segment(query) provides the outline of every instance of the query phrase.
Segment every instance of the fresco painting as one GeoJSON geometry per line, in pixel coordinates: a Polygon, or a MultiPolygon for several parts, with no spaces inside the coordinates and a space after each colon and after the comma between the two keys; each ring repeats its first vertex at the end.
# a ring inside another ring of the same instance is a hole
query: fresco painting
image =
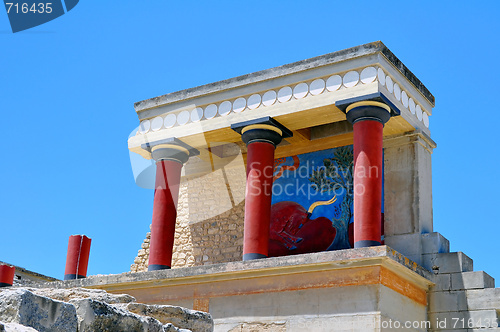
{"type": "Polygon", "coordinates": [[[353,150],[352,145],[288,157],[276,159],[274,167],[273,200],[272,199],[269,253],[271,257],[331,250],[346,249],[353,247],[353,150]]]}

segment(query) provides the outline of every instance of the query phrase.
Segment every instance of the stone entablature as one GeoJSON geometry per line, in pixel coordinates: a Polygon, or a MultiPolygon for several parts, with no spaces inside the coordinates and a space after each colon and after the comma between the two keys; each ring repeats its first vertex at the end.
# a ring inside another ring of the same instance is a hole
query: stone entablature
{"type": "Polygon", "coordinates": [[[152,142],[171,137],[175,137],[196,148],[206,146],[212,142],[240,142],[240,137],[228,128],[235,123],[256,119],[266,116],[271,116],[285,126],[293,131],[345,120],[345,114],[334,105],[338,101],[381,95],[402,116],[392,118],[384,130],[384,136],[418,129],[429,135],[429,120],[434,104],[434,98],[415,76],[380,42],[377,42],[275,68],[199,87],[173,93],[136,103],[135,107],[141,123],[136,135],[129,138],[129,149],[149,159],[149,153],[141,148],[141,144],[152,142]]]}

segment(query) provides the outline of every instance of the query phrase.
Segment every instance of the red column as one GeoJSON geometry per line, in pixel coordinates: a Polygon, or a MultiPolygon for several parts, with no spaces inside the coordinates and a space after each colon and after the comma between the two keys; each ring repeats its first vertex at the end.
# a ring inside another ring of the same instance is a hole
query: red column
{"type": "Polygon", "coordinates": [[[272,193],[274,154],[275,147],[272,143],[260,141],[252,141],[247,146],[247,177],[245,203],[244,233],[243,256],[243,260],[248,260],[268,257],[268,248],[272,193]]]}
{"type": "Polygon", "coordinates": [[[291,131],[277,121],[270,117],[265,117],[231,125],[232,129],[241,135],[242,140],[247,146],[247,177],[245,203],[243,260],[249,260],[268,257],[268,245],[269,241],[274,161],[274,152],[276,147],[283,139],[293,135],[291,131]]]}
{"type": "Polygon", "coordinates": [[[0,287],[5,287],[14,285],[13,284],[13,283],[15,272],[15,268],[16,267],[3,264],[0,264],[0,287]]]}
{"type": "Polygon", "coordinates": [[[383,124],[375,120],[362,120],[353,124],[354,134],[354,243],[355,247],[363,247],[377,245],[381,245],[381,208],[382,176],[382,138],[383,124]]]}
{"type": "Polygon", "coordinates": [[[353,124],[354,138],[354,172],[353,176],[354,184],[354,248],[381,245],[381,219],[383,163],[383,126],[390,118],[391,111],[389,106],[383,103],[374,101],[363,101],[349,105],[347,109],[347,120],[353,124]]]}
{"type": "Polygon", "coordinates": [[[177,206],[182,166],[182,162],[175,160],[159,160],[157,164],[155,189],[152,221],[148,269],[150,271],[154,270],[169,269],[171,265],[177,213],[177,206]]]}
{"type": "Polygon", "coordinates": [[[64,280],[86,278],[89,256],[90,251],[91,239],[84,235],[73,235],[69,237],[64,280]]]}

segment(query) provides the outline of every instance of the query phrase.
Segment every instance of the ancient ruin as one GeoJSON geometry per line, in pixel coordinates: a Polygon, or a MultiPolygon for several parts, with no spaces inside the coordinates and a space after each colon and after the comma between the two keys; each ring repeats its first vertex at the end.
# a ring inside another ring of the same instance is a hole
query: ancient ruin
{"type": "MultiPolygon", "coordinates": [[[[44,281],[37,286],[52,290],[52,294],[76,288],[97,289],[134,298],[133,304],[107,305],[109,310],[136,317],[137,322],[151,321],[165,330],[171,328],[154,314],[172,305],[203,320],[207,330],[221,331],[482,331],[499,331],[500,291],[487,273],[473,270],[473,260],[461,252],[450,252],[450,242],[435,229],[433,220],[431,156],[436,145],[429,130],[435,98],[422,83],[382,42],[375,42],[321,56],[153,98],[135,103],[139,126],[127,141],[137,185],[155,190],[151,228],[128,272],[118,275],[102,275],[63,281],[44,281]]],[[[70,304],[66,310],[77,310],[72,319],[81,331],[86,330],[78,313],[83,304],[92,307],[92,297],[81,300],[56,299],[70,304]]],[[[43,296],[45,291],[7,287],[0,296],[13,292],[19,296],[43,296]]],[[[195,331],[192,325],[174,325],[195,331]]],[[[78,276],[78,271],[68,270],[67,274],[78,276]]]]}

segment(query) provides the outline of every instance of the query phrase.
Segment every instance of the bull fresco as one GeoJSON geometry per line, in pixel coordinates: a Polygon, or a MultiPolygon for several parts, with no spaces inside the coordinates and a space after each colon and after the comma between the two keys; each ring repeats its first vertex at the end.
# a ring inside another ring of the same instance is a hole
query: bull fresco
{"type": "Polygon", "coordinates": [[[272,201],[269,252],[270,257],[331,250],[352,248],[353,238],[353,150],[352,145],[276,159],[274,169],[273,197],[272,201]]]}

